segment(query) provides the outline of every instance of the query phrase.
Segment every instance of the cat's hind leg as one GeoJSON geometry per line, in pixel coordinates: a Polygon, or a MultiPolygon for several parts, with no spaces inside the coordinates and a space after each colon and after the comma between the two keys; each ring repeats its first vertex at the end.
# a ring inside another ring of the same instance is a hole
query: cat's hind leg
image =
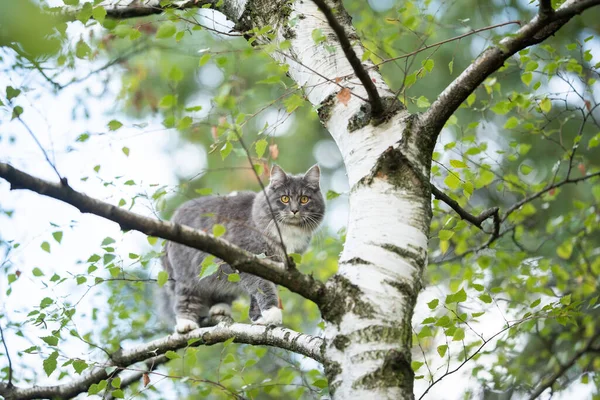
{"type": "Polygon", "coordinates": [[[176,318],[176,323],[175,330],[179,333],[185,333],[200,327],[200,321],[208,316],[209,312],[208,307],[204,304],[203,300],[198,294],[194,287],[178,284],[176,284],[175,293],[176,291],[176,302],[175,306],[176,318]]]}

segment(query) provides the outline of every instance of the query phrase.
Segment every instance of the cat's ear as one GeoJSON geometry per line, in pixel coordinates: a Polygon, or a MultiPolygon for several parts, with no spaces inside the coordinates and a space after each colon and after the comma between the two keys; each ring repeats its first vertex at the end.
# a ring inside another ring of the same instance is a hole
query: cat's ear
{"type": "Polygon", "coordinates": [[[304,182],[310,187],[314,189],[319,189],[320,179],[320,167],[316,164],[310,168],[305,174],[303,178],[304,182]]]}
{"type": "Polygon", "coordinates": [[[282,185],[287,179],[287,175],[285,171],[280,167],[276,164],[273,164],[270,174],[270,185],[276,187],[282,185]]]}

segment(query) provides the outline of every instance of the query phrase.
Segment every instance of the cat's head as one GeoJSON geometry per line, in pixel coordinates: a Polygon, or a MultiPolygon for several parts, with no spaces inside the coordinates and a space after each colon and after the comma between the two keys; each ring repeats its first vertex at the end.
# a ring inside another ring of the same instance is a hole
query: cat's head
{"type": "Polygon", "coordinates": [[[295,175],[287,174],[282,168],[277,165],[273,165],[271,172],[270,183],[266,191],[270,203],[278,223],[292,225],[304,228],[310,231],[314,231],[322,221],[325,210],[325,203],[320,188],[320,169],[318,165],[311,167],[305,174],[295,175]]]}

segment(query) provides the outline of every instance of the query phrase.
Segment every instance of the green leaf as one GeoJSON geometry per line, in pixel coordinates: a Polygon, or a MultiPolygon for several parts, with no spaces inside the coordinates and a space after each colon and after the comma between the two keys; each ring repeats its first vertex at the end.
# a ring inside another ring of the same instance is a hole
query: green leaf
{"type": "Polygon", "coordinates": [[[160,287],[164,286],[164,284],[168,281],[169,277],[168,273],[165,271],[160,271],[158,274],[157,278],[157,282],[159,286],[160,287]]]}
{"type": "Polygon", "coordinates": [[[530,85],[533,79],[533,75],[532,72],[526,72],[521,75],[521,79],[524,84],[528,86],[530,85]]]}
{"type": "Polygon", "coordinates": [[[433,300],[427,303],[428,307],[432,310],[436,308],[437,307],[439,303],[439,299],[433,299],[433,300]]]}
{"type": "Polygon", "coordinates": [[[223,342],[223,347],[226,348],[232,344],[235,341],[236,337],[234,336],[230,338],[223,342]]]}
{"type": "Polygon", "coordinates": [[[228,281],[231,282],[239,282],[240,280],[240,275],[236,273],[233,273],[228,275],[228,281]]]}
{"type": "Polygon", "coordinates": [[[233,147],[229,141],[227,141],[223,146],[220,151],[220,153],[223,161],[224,160],[227,159],[226,158],[231,152],[233,148],[233,147]]]}
{"type": "Polygon", "coordinates": [[[444,179],[444,183],[451,189],[458,189],[460,185],[460,180],[455,174],[451,173],[449,173],[447,177],[444,179]]]}
{"type": "Polygon", "coordinates": [[[156,38],[160,39],[164,38],[168,38],[172,36],[176,33],[177,29],[175,24],[172,22],[169,21],[162,23],[156,33],[156,38]]]}
{"type": "Polygon", "coordinates": [[[326,389],[324,388],[328,387],[328,381],[324,379],[319,379],[312,382],[312,385],[321,389],[326,389]]]}
{"type": "Polygon", "coordinates": [[[182,358],[175,352],[170,350],[166,352],[165,355],[169,360],[177,359],[182,358]]]}
{"type": "Polygon", "coordinates": [[[532,167],[528,165],[523,163],[524,164],[521,164],[519,169],[522,174],[527,175],[533,171],[533,167],[532,167]]]}
{"type": "Polygon", "coordinates": [[[563,259],[568,259],[571,257],[573,249],[573,244],[569,242],[564,242],[558,247],[556,251],[558,256],[563,259]]]}
{"type": "Polygon", "coordinates": [[[42,340],[49,345],[53,346],[57,346],[58,344],[58,338],[54,336],[47,336],[45,337],[41,337],[42,340]]]}
{"type": "Polygon", "coordinates": [[[213,226],[213,231],[212,229],[213,234],[215,237],[219,237],[226,233],[226,227],[220,224],[216,224],[214,225],[213,226]]]}
{"type": "Polygon", "coordinates": [[[326,195],[327,200],[331,200],[336,198],[340,196],[340,194],[331,190],[329,190],[326,195]]]}
{"type": "Polygon", "coordinates": [[[448,346],[446,345],[441,345],[437,347],[437,351],[441,358],[442,356],[442,359],[445,355],[448,349],[448,346]]]}
{"type": "Polygon", "coordinates": [[[479,299],[485,303],[489,303],[488,304],[492,302],[492,299],[490,295],[486,294],[483,294],[479,296],[479,299]]]}
{"type": "Polygon", "coordinates": [[[107,14],[107,12],[104,7],[100,6],[98,6],[92,9],[92,17],[97,21],[101,23],[104,21],[107,14]]]}
{"type": "Polygon", "coordinates": [[[467,105],[470,106],[475,102],[476,98],[476,94],[474,92],[467,97],[467,105]]]}
{"type": "Polygon", "coordinates": [[[201,271],[200,270],[199,278],[201,278],[212,275],[217,272],[219,268],[217,264],[211,262],[205,265],[204,261],[203,260],[201,271]]]}
{"type": "Polygon", "coordinates": [[[513,116],[508,119],[504,126],[505,129],[512,129],[516,128],[519,124],[519,120],[515,117],[513,116]]]}
{"type": "Polygon", "coordinates": [[[81,360],[76,360],[74,361],[73,361],[72,365],[74,369],[77,374],[81,374],[84,370],[88,368],[88,364],[85,361],[81,360]]]}
{"type": "Polygon", "coordinates": [[[121,389],[118,389],[111,392],[112,397],[117,398],[125,398],[124,393],[121,389]]]}
{"type": "Polygon", "coordinates": [[[413,371],[417,371],[425,363],[418,361],[412,361],[411,363],[411,367],[413,371]]]}
{"type": "Polygon", "coordinates": [[[199,194],[203,196],[212,194],[212,189],[210,188],[198,188],[200,189],[195,189],[194,192],[199,194]]]}
{"type": "Polygon", "coordinates": [[[550,112],[552,105],[552,103],[550,99],[548,98],[544,98],[540,103],[540,108],[542,111],[542,112],[546,113],[550,112]]]}
{"type": "Polygon", "coordinates": [[[302,255],[297,253],[291,253],[287,255],[292,258],[293,262],[297,265],[301,264],[302,262],[302,255]]]}
{"type": "Polygon", "coordinates": [[[286,112],[291,113],[304,104],[304,98],[296,94],[293,94],[284,100],[283,103],[286,107],[286,112]]]}
{"type": "Polygon", "coordinates": [[[21,90],[20,89],[16,89],[11,86],[7,86],[6,89],[6,94],[7,98],[9,101],[18,96],[21,92],[21,90]]]}
{"type": "Polygon", "coordinates": [[[262,158],[268,145],[268,144],[267,140],[263,139],[260,140],[255,143],[255,149],[258,157],[261,158],[262,158]]]}
{"type": "Polygon", "coordinates": [[[120,121],[116,120],[112,120],[108,123],[108,127],[110,131],[115,131],[122,127],[123,125],[120,121]]]}
{"type": "Polygon", "coordinates": [[[440,230],[438,235],[441,240],[449,240],[454,234],[454,232],[449,230],[440,230]]]}
{"type": "Polygon", "coordinates": [[[588,149],[590,149],[596,147],[600,145],[600,133],[598,133],[590,139],[588,145],[588,149]]]}
{"type": "Polygon", "coordinates": [[[87,283],[87,278],[84,276],[78,276],[76,279],[77,284],[80,285],[85,283],[86,281],[87,283]]]}
{"type": "Polygon", "coordinates": [[[321,30],[322,29],[314,29],[311,34],[313,41],[317,44],[318,44],[326,40],[326,38],[321,30]]]}
{"type": "Polygon", "coordinates": [[[23,108],[20,106],[15,106],[13,109],[11,120],[14,119],[19,118],[23,113],[23,108]]]}
{"type": "Polygon", "coordinates": [[[211,56],[211,54],[210,53],[206,53],[204,54],[203,54],[199,61],[199,66],[203,66],[210,60],[211,56]]]}
{"type": "Polygon", "coordinates": [[[417,100],[417,107],[422,108],[426,108],[430,106],[431,105],[428,99],[424,96],[420,96],[417,100]]]}
{"type": "Polygon", "coordinates": [[[428,60],[423,60],[421,64],[428,72],[431,72],[434,66],[434,60],[432,59],[426,59],[428,60]]]}
{"type": "Polygon", "coordinates": [[[159,107],[164,108],[169,108],[173,107],[176,103],[176,99],[174,95],[164,95],[166,96],[162,97],[159,103],[159,107]]]}
{"type": "Polygon", "coordinates": [[[43,361],[43,368],[48,377],[49,377],[56,368],[57,366],[58,351],[54,351],[48,358],[43,361]]]}
{"type": "Polygon", "coordinates": [[[464,329],[460,328],[456,328],[456,329],[454,332],[453,339],[451,340],[456,341],[460,341],[464,339],[465,338],[465,334],[464,329]]]}
{"type": "Polygon", "coordinates": [[[156,244],[158,239],[157,237],[149,236],[147,238],[148,243],[153,246],[154,245],[156,244]]]}
{"type": "Polygon", "coordinates": [[[83,40],[79,40],[76,45],[76,47],[75,54],[77,58],[83,59],[88,58],[91,54],[92,53],[91,49],[88,44],[84,41],[83,40]]]}
{"type": "Polygon", "coordinates": [[[123,147],[122,150],[123,153],[128,157],[130,153],[130,149],[127,147],[123,147]]]}
{"type": "Polygon", "coordinates": [[[467,164],[462,161],[458,160],[456,160],[452,159],[451,161],[450,159],[450,165],[455,168],[466,168],[467,166],[467,164]]]}
{"type": "Polygon", "coordinates": [[[120,388],[121,384],[121,378],[117,376],[118,377],[113,378],[111,382],[111,386],[115,388],[120,388]]]}
{"type": "Polygon", "coordinates": [[[43,250],[49,253],[51,252],[50,248],[50,244],[46,241],[44,241],[41,245],[42,250],[43,250]]]}
{"type": "Polygon", "coordinates": [[[32,271],[33,276],[37,277],[44,276],[44,273],[39,269],[41,268],[35,267],[32,271]]]}
{"type": "Polygon", "coordinates": [[[57,231],[52,233],[53,238],[57,241],[55,242],[61,243],[63,235],[63,232],[61,231],[57,231]]]}

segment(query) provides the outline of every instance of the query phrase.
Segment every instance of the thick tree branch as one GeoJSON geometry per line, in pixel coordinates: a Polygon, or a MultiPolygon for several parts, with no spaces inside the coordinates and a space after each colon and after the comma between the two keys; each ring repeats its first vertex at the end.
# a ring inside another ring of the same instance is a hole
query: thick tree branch
{"type": "Polygon", "coordinates": [[[213,327],[196,329],[184,335],[175,334],[143,344],[131,349],[123,349],[113,354],[110,361],[102,364],[87,374],[66,384],[45,387],[35,386],[28,388],[11,387],[4,383],[0,383],[0,394],[8,400],[17,399],[21,400],[45,398],[70,398],[88,390],[90,385],[108,378],[107,367],[118,367],[118,371],[125,369],[129,366],[161,355],[170,350],[178,350],[189,346],[210,345],[221,343],[234,337],[234,342],[256,345],[264,345],[276,347],[302,354],[315,360],[321,362],[321,348],[323,344],[323,339],[293,331],[282,327],[270,327],[235,323],[231,324],[221,323],[213,327]]]}
{"type": "Polygon", "coordinates": [[[558,9],[550,15],[537,15],[514,34],[501,40],[499,45],[488,48],[447,87],[420,118],[421,130],[423,134],[436,138],[447,120],[475,89],[489,76],[502,66],[506,60],[519,51],[533,45],[540,43],[555,33],[573,17],[594,6],[600,5],[600,0],[568,0],[558,9]]]}
{"type": "Polygon", "coordinates": [[[141,17],[163,13],[167,9],[177,9],[198,8],[210,4],[213,8],[216,4],[218,0],[190,0],[176,1],[163,6],[158,0],[146,0],[142,1],[133,1],[126,5],[120,5],[120,2],[115,5],[111,4],[105,4],[108,17],[116,19],[123,19],[141,17]]]}
{"type": "Polygon", "coordinates": [[[353,69],[355,74],[361,82],[367,93],[371,104],[373,117],[376,119],[382,115],[384,111],[384,107],[376,87],[360,60],[357,56],[343,27],[339,22],[334,14],[324,0],[312,0],[325,16],[330,26],[335,32],[347,59],[353,69]]]}
{"type": "Polygon", "coordinates": [[[284,269],[283,264],[267,259],[246,251],[222,239],[184,225],[180,225],[145,217],[110,204],[90,197],[74,190],[66,184],[66,180],[57,184],[34,177],[7,164],[0,162],[0,176],[11,184],[11,190],[20,189],[28,189],[43,195],[57,199],[72,205],[84,213],[91,213],[118,223],[125,230],[136,230],[151,236],[158,237],[182,244],[214,255],[226,262],[232,267],[241,271],[253,274],[285,287],[316,303],[320,307],[326,300],[326,292],[325,285],[311,276],[306,275],[295,269],[284,269]]]}

